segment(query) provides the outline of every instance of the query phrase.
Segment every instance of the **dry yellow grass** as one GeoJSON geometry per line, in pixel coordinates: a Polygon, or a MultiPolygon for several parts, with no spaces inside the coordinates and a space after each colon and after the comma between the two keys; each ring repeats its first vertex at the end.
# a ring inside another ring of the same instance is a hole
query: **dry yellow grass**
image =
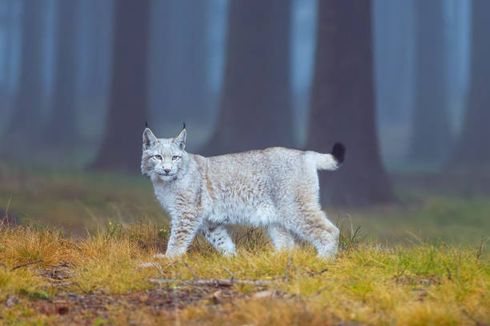
{"type": "Polygon", "coordinates": [[[40,302],[55,300],[62,293],[68,292],[81,295],[102,293],[117,298],[108,307],[108,315],[88,317],[93,322],[114,324],[178,322],[185,324],[251,324],[256,325],[287,324],[305,324],[322,325],[347,321],[364,324],[391,325],[454,325],[484,323],[490,322],[490,263],[479,255],[478,248],[462,248],[453,246],[422,244],[407,247],[385,246],[369,242],[351,245],[332,261],[319,260],[311,247],[302,247],[290,253],[274,253],[258,232],[251,232],[240,243],[238,256],[233,258],[220,257],[199,239],[190,252],[182,259],[172,261],[158,260],[154,267],[144,268],[138,266],[143,262],[155,261],[152,257],[167,234],[149,222],[140,222],[130,226],[110,225],[106,231],[81,239],[64,238],[59,232],[28,227],[1,227],[0,232],[0,299],[0,323],[35,322],[42,324],[56,324],[62,321],[59,316],[38,309],[40,302]],[[163,307],[158,314],[147,306],[122,308],[117,305],[118,296],[154,288],[159,286],[149,281],[154,278],[174,280],[161,286],[169,291],[201,291],[200,286],[182,285],[182,280],[209,279],[229,279],[266,280],[271,282],[265,288],[251,285],[236,285],[230,290],[234,295],[221,298],[217,288],[196,302],[188,303],[182,297],[183,304],[178,310],[163,307]],[[45,272],[62,264],[71,273],[65,285],[54,284],[45,272]],[[7,307],[7,298],[16,297],[17,302],[7,307]]]}
{"type": "Polygon", "coordinates": [[[18,216],[24,226],[0,227],[0,325],[57,325],[61,324],[106,325],[151,325],[155,324],[206,325],[306,325],[323,325],[344,323],[379,325],[490,325],[490,252],[479,245],[490,230],[490,203],[487,198],[464,199],[455,197],[410,193],[403,205],[356,211],[329,211],[337,223],[343,225],[342,250],[335,261],[319,260],[311,247],[301,247],[290,253],[274,253],[266,237],[260,232],[241,229],[235,234],[240,255],[234,258],[221,257],[202,239],[195,240],[188,255],[177,261],[160,260],[152,268],[140,268],[142,262],[155,262],[151,255],[164,251],[169,229],[161,226],[162,212],[153,198],[150,185],[143,179],[117,175],[32,171],[0,166],[0,204],[18,216]],[[211,287],[182,284],[183,280],[233,279],[269,281],[266,286],[242,285],[211,287]],[[354,236],[356,228],[350,224],[362,225],[362,237],[354,236]],[[151,279],[174,280],[160,285],[150,282],[151,279]]]}

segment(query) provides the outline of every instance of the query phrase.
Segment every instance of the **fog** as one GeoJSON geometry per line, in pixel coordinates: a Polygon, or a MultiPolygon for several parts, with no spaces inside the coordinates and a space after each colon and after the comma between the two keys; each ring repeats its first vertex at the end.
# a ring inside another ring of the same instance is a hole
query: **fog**
{"type": "Polygon", "coordinates": [[[188,151],[210,155],[275,146],[328,151],[336,140],[347,145],[347,158],[344,170],[334,177],[321,177],[331,186],[322,199],[348,205],[368,205],[393,201],[400,179],[418,182],[429,175],[437,180],[432,185],[451,181],[454,191],[485,191],[490,157],[488,134],[490,69],[486,63],[490,49],[490,24],[482,12],[488,12],[490,5],[486,0],[465,1],[451,0],[379,0],[355,2],[301,0],[195,1],[169,0],[114,1],[86,0],[0,0],[0,139],[1,161],[8,165],[37,166],[51,169],[139,173],[141,135],[146,121],[159,137],[175,136],[185,121],[188,131],[188,151]]]}

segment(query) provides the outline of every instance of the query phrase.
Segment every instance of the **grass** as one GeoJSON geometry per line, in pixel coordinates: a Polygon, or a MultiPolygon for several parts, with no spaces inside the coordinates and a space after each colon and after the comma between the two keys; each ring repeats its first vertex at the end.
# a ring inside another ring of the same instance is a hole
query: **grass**
{"type": "Polygon", "coordinates": [[[0,165],[0,207],[5,207],[23,223],[39,224],[45,226],[62,227],[62,231],[84,236],[87,231],[95,231],[109,221],[126,222],[133,221],[138,218],[149,217],[162,219],[164,215],[152,195],[151,187],[144,178],[133,176],[123,176],[107,173],[86,173],[78,171],[53,171],[49,170],[4,166],[0,165]]]}
{"type": "MultiPolygon", "coordinates": [[[[20,301],[11,308],[0,307],[0,316],[8,319],[16,309],[15,320],[24,320],[23,313],[29,306],[41,323],[59,323],[56,315],[43,314],[38,307],[40,301],[54,302],[61,293],[69,292],[80,296],[96,293],[108,295],[120,295],[153,289],[156,285],[149,280],[156,278],[173,280],[162,287],[170,292],[190,288],[200,292],[202,288],[179,284],[182,280],[205,279],[258,279],[271,281],[264,288],[247,285],[233,285],[234,299],[222,299],[219,305],[213,302],[213,295],[221,290],[214,288],[197,303],[188,305],[183,298],[184,308],[162,315],[153,314],[146,305],[136,311],[141,321],[151,322],[156,318],[163,322],[176,321],[203,324],[321,324],[347,321],[365,324],[452,325],[490,322],[490,264],[478,254],[478,249],[441,245],[420,244],[408,247],[402,246],[383,247],[376,243],[362,242],[342,251],[335,261],[319,260],[311,247],[300,248],[290,253],[274,253],[269,244],[257,242],[256,238],[241,240],[254,242],[255,248],[246,249],[240,246],[238,257],[228,258],[217,255],[207,246],[194,245],[187,257],[176,261],[160,260],[151,268],[139,268],[141,262],[155,261],[151,256],[158,251],[159,233],[157,227],[146,221],[138,224],[121,227],[116,234],[109,232],[96,234],[81,240],[60,237],[57,232],[33,229],[29,227],[1,228],[0,235],[2,245],[0,256],[3,265],[0,269],[0,300],[5,301],[8,296],[15,296],[20,301]],[[46,275],[58,266],[68,266],[69,276],[65,285],[56,284],[46,275]]],[[[129,323],[134,314],[112,302],[108,320],[116,324],[129,323]]]]}
{"type": "Polygon", "coordinates": [[[341,224],[353,224],[361,226],[362,232],[371,240],[376,240],[386,243],[392,243],[411,244],[420,242],[477,245],[489,237],[490,233],[490,202],[488,197],[477,196],[470,198],[463,198],[456,196],[431,194],[408,199],[403,204],[385,207],[379,207],[351,212],[339,212],[337,220],[341,224]]]}
{"type": "Polygon", "coordinates": [[[168,231],[160,210],[153,199],[149,185],[136,178],[102,174],[72,173],[51,174],[44,171],[27,171],[3,167],[0,171],[0,203],[19,216],[22,226],[0,226],[0,324],[53,325],[63,324],[118,325],[133,324],[232,325],[310,324],[443,325],[490,324],[490,262],[484,239],[488,236],[490,204],[486,198],[465,199],[434,194],[421,197],[415,192],[403,193],[400,205],[355,211],[328,210],[342,227],[341,252],[335,260],[319,260],[310,246],[303,245],[291,252],[275,253],[262,231],[238,229],[235,233],[239,255],[233,258],[219,257],[201,237],[193,243],[189,253],[180,260],[152,259],[155,253],[164,251],[168,231]],[[265,285],[236,284],[232,286],[200,286],[182,282],[215,279],[254,280],[268,281],[265,285]],[[141,262],[155,262],[151,267],[141,268],[141,262]],[[164,279],[168,283],[156,284],[153,279],[164,279]]]}

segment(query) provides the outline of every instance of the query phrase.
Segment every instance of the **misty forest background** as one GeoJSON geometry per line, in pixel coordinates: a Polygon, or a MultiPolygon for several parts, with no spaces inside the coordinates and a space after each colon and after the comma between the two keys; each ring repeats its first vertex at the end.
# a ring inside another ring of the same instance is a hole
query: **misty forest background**
{"type": "Polygon", "coordinates": [[[141,135],[146,120],[159,137],[169,137],[177,134],[184,121],[188,125],[188,151],[208,155],[275,146],[283,146],[329,152],[334,142],[343,142],[347,148],[346,162],[339,172],[322,174],[322,199],[336,204],[354,206],[396,202],[398,184],[416,183],[423,187],[435,187],[467,196],[486,192],[490,183],[490,109],[490,36],[490,0],[430,0],[229,0],[137,0],[0,0],[0,160],[8,165],[47,166],[51,168],[139,173],[141,135]]]}

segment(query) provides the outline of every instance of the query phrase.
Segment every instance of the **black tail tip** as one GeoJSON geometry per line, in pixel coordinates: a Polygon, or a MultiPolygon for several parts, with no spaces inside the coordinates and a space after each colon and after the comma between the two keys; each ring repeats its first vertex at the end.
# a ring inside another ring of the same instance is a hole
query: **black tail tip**
{"type": "Polygon", "coordinates": [[[332,151],[331,153],[337,161],[339,163],[343,163],[343,162],[345,158],[345,154],[346,150],[345,146],[341,143],[335,143],[332,149],[332,151]]]}

